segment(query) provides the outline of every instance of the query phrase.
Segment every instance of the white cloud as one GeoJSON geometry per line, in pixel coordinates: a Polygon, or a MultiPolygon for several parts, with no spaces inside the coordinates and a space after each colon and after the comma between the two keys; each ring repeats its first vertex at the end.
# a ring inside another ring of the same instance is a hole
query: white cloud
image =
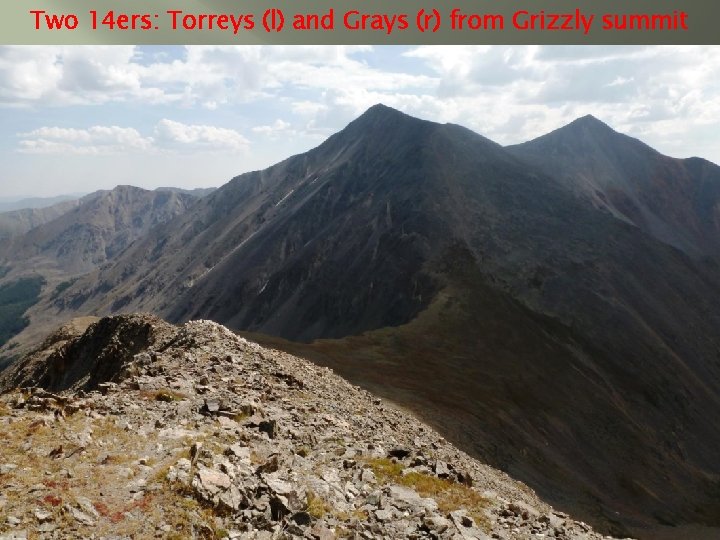
{"type": "Polygon", "coordinates": [[[199,149],[216,151],[223,150],[246,150],[250,143],[245,137],[235,130],[205,125],[190,125],[166,119],[162,119],[157,125],[154,132],[157,144],[162,147],[167,148],[193,147],[199,149]]]}
{"type": "Polygon", "coordinates": [[[259,134],[272,137],[280,135],[293,135],[297,133],[295,130],[291,129],[291,124],[280,119],[276,119],[272,124],[256,126],[252,128],[252,131],[259,134]]]}
{"type": "Polygon", "coordinates": [[[57,54],[49,47],[0,47],[0,104],[18,104],[26,102],[39,100],[56,88],[62,76],[62,67],[57,61],[57,54]]]}
{"type": "Polygon", "coordinates": [[[237,131],[208,125],[189,125],[163,118],[155,127],[152,136],[144,136],[134,128],[111,126],[95,126],[85,129],[53,127],[42,127],[29,132],[19,134],[18,151],[22,153],[47,154],[103,155],[112,154],[174,152],[206,152],[245,151],[249,145],[249,141],[237,131]]]}
{"type": "Polygon", "coordinates": [[[45,154],[57,154],[61,153],[95,155],[136,151],[146,151],[152,149],[153,139],[144,137],[134,128],[124,128],[116,126],[94,126],[86,129],[63,128],[57,127],[42,127],[33,131],[19,134],[19,150],[26,153],[45,154]]]}
{"type": "Polygon", "coordinates": [[[603,46],[582,47],[532,46],[519,47],[423,46],[406,51],[405,56],[423,61],[426,67],[438,77],[438,83],[422,103],[423,110],[412,111],[434,120],[459,122],[503,144],[520,142],[541,135],[588,113],[594,114],[617,129],[642,138],[666,152],[681,156],[696,154],[699,148],[707,145],[698,126],[711,124],[720,128],[720,47],[659,46],[627,47],[603,46]]]}
{"type": "MultiPolygon", "coordinates": [[[[55,155],[57,161],[70,161],[63,155],[118,155],[131,154],[142,173],[142,154],[160,170],[164,154],[188,156],[188,163],[204,163],[199,171],[181,170],[187,177],[216,173],[215,184],[225,179],[222,175],[267,166],[295,153],[303,152],[348,123],[378,101],[424,119],[462,124],[502,144],[519,143],[555,129],[590,112],[618,130],[640,138],[663,153],[680,157],[699,155],[720,163],[720,46],[572,46],[424,46],[402,47],[335,46],[197,46],[156,48],[138,47],[0,47],[0,107],[6,110],[0,132],[0,148],[5,140],[5,168],[16,170],[19,178],[32,178],[39,159],[23,161],[23,153],[55,155]],[[65,132],[60,128],[36,128],[40,125],[99,126],[65,132]],[[216,160],[201,159],[206,152],[214,152],[216,160]],[[236,153],[246,152],[238,163],[236,153]]],[[[163,183],[177,181],[177,171],[163,183]]]]}
{"type": "Polygon", "coordinates": [[[0,47],[0,104],[5,106],[97,104],[134,99],[151,100],[157,89],[143,87],[141,79],[141,67],[136,61],[136,48],[132,46],[98,46],[88,47],[51,47],[37,46],[31,47],[9,46],[0,47]]]}
{"type": "Polygon", "coordinates": [[[332,89],[341,91],[349,85],[390,91],[425,84],[433,80],[425,76],[372,68],[352,56],[373,50],[367,46],[191,46],[184,48],[180,58],[169,58],[164,55],[154,55],[147,63],[138,46],[36,47],[28,54],[29,48],[8,46],[0,48],[0,104],[9,105],[61,106],[73,104],[98,104],[114,102],[138,102],[152,104],[173,104],[187,107],[199,105],[212,110],[231,103],[241,103],[276,95],[288,88],[320,90],[332,89]]]}

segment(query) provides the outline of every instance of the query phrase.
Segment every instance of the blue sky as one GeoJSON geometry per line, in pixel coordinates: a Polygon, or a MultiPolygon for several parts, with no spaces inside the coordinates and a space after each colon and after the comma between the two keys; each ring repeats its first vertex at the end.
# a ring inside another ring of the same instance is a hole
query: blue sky
{"type": "Polygon", "coordinates": [[[580,116],[591,113],[620,131],[637,137],[663,152],[676,157],[701,156],[720,164],[720,47],[639,46],[635,47],[484,46],[380,47],[319,46],[187,47],[97,46],[59,47],[0,47],[0,197],[53,195],[106,189],[118,185],[198,187],[219,186],[238,174],[266,166],[313,147],[375,103],[382,102],[416,116],[436,121],[460,123],[502,144],[522,142],[562,126],[580,116]]]}

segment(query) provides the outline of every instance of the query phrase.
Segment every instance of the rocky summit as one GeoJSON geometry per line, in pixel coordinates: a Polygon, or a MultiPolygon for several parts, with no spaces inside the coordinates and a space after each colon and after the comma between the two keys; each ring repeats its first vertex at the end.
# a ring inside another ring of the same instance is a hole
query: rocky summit
{"type": "Polygon", "coordinates": [[[597,539],[604,536],[542,502],[527,486],[467,456],[417,419],[335,375],[331,370],[245,340],[217,323],[195,320],[176,327],[149,315],[122,315],[87,324],[70,324],[48,337],[39,348],[0,375],[0,430],[4,437],[0,462],[0,538],[75,538],[295,538],[322,539],[343,538],[528,539],[532,538],[597,539]]]}

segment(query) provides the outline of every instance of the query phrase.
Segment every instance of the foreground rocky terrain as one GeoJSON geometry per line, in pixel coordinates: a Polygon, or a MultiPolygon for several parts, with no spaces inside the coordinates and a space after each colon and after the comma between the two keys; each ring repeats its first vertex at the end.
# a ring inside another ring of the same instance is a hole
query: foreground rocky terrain
{"type": "Polygon", "coordinates": [[[420,421],[336,376],[333,372],[284,353],[260,347],[209,321],[191,321],[177,328],[149,315],[127,315],[66,325],[46,339],[39,349],[0,375],[0,432],[4,441],[0,461],[0,538],[352,538],[518,538],[603,539],[588,526],[546,505],[524,485],[462,453],[420,421]]]}
{"type": "MultiPolygon", "coordinates": [[[[460,126],[428,122],[378,104],[315,148],[263,170],[242,174],[181,212],[161,212],[169,219],[145,219],[133,242],[86,242],[70,228],[57,239],[47,225],[24,237],[34,240],[1,266],[13,267],[5,280],[20,278],[12,264],[40,245],[49,245],[50,262],[61,252],[71,266],[91,260],[77,279],[43,274],[48,283],[18,318],[10,330],[23,329],[0,348],[0,362],[12,363],[61,322],[78,316],[149,312],[174,323],[207,318],[237,331],[289,342],[273,345],[336,370],[349,380],[414,411],[462,450],[528,484],[544,499],[608,533],[657,540],[656,526],[720,526],[720,428],[705,419],[720,416],[720,304],[720,227],[720,167],[700,159],[672,159],[588,116],[529,143],[507,148],[460,126]],[[84,253],[86,245],[123,247],[84,253]]],[[[113,215],[126,226],[133,207],[127,188],[85,222],[113,215]]],[[[30,261],[33,271],[43,266],[34,255],[30,261]]],[[[91,225],[88,238],[99,238],[91,225]]]]}

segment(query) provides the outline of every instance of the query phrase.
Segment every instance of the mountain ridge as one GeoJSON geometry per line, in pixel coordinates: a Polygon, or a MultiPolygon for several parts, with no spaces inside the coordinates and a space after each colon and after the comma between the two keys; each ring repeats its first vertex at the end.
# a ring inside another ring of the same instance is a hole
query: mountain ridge
{"type": "Polygon", "coordinates": [[[634,225],[656,238],[697,258],[705,256],[717,257],[720,252],[719,234],[720,212],[720,167],[705,160],[702,164],[703,171],[698,171],[693,158],[679,159],[664,156],[641,141],[619,133],[593,117],[584,117],[550,133],[524,143],[507,147],[509,152],[546,172],[581,197],[616,217],[634,225]]]}
{"type": "Polygon", "coordinates": [[[53,220],[65,213],[71,210],[80,204],[80,199],[75,200],[62,201],[46,207],[38,208],[30,208],[11,210],[0,213],[0,241],[7,242],[9,238],[27,233],[32,229],[38,226],[53,220]]]}
{"type": "Polygon", "coordinates": [[[196,200],[192,196],[161,191],[154,192],[128,185],[120,185],[112,190],[96,192],[80,199],[78,204],[55,218],[30,229],[21,237],[14,237],[1,255],[7,260],[29,260],[38,256],[58,265],[69,275],[84,273],[104,263],[120,252],[136,238],[143,235],[152,227],[183,211],[196,200]]]}
{"type": "Polygon", "coordinates": [[[719,312],[714,300],[720,293],[720,273],[711,242],[713,198],[700,205],[695,199],[720,187],[716,165],[671,159],[632,143],[595,118],[580,119],[575,125],[520,147],[505,148],[463,127],[420,120],[377,105],[312,151],[285,160],[265,170],[242,174],[129,246],[117,259],[85,276],[31,312],[33,318],[150,311],[176,322],[208,317],[234,329],[292,339],[281,346],[310,357],[418,412],[476,457],[516,474],[548,499],[608,532],[645,534],[660,523],[717,525],[719,502],[711,479],[720,472],[713,449],[720,445],[720,432],[702,421],[701,411],[720,411],[720,366],[717,361],[719,312]],[[662,213],[671,201],[678,200],[678,215],[662,213]],[[586,140],[570,132],[591,131],[586,140]]]}
{"type": "Polygon", "coordinates": [[[228,538],[318,538],[323,540],[360,535],[373,538],[506,539],[542,533],[576,540],[600,540],[606,537],[543,502],[526,486],[462,453],[429,427],[386,402],[350,384],[327,369],[280,352],[262,348],[209,321],[194,321],[177,328],[145,313],[103,319],[81,328],[66,327],[48,337],[38,350],[11,373],[0,374],[0,426],[12,434],[25,434],[6,441],[0,472],[6,487],[0,495],[0,505],[10,518],[0,524],[0,533],[33,535],[43,539],[56,537],[123,534],[136,538],[169,537],[228,538]]]}

